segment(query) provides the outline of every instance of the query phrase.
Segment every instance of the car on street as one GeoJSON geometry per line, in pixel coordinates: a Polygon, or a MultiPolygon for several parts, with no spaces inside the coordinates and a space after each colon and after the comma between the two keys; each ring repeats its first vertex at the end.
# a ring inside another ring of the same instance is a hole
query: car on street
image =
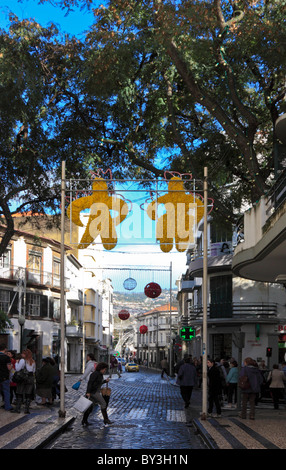
{"type": "Polygon", "coordinates": [[[130,362],[125,365],[125,371],[130,372],[139,372],[139,365],[133,362],[130,362]]]}

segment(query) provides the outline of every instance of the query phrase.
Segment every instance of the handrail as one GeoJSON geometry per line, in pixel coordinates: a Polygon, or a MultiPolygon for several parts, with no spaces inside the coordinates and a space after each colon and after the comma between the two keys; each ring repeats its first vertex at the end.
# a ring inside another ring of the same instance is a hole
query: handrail
{"type": "MultiPolygon", "coordinates": [[[[209,317],[212,307],[218,309],[221,305],[222,313],[226,305],[231,307],[232,317],[239,316],[254,316],[258,315],[269,316],[277,316],[277,309],[278,307],[277,303],[273,303],[263,302],[262,303],[256,302],[249,303],[245,302],[228,302],[223,303],[214,303],[208,304],[207,309],[207,314],[209,317]]],[[[194,320],[199,318],[203,316],[203,305],[198,305],[196,306],[189,306],[188,320],[194,320]]],[[[229,314],[224,317],[229,319],[229,314]]],[[[181,320],[186,318],[183,316],[181,316],[181,320]]],[[[219,318],[225,318],[220,315],[219,318]]]]}
{"type": "MultiPolygon", "coordinates": [[[[22,281],[26,283],[26,285],[32,284],[49,286],[50,287],[60,287],[60,275],[51,272],[38,270],[27,267],[26,268],[13,266],[15,267],[4,267],[0,268],[0,279],[3,280],[3,279],[17,282],[22,281]]],[[[65,278],[65,287],[66,285],[69,278],[65,278]]]]}

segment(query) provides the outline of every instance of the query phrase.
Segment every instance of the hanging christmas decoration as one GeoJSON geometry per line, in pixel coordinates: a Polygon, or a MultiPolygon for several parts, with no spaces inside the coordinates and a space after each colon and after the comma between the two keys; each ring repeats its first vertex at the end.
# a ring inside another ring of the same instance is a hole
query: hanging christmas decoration
{"type": "Polygon", "coordinates": [[[145,325],[141,325],[143,326],[140,326],[139,330],[140,334],[146,334],[148,331],[148,327],[145,325]]]}
{"type": "Polygon", "coordinates": [[[78,246],[79,249],[86,249],[100,235],[103,247],[107,250],[113,249],[117,243],[117,235],[115,227],[121,223],[127,216],[128,212],[128,204],[122,199],[110,194],[107,183],[103,178],[95,178],[92,185],[92,195],[79,198],[71,202],[67,209],[67,215],[74,224],[83,227],[83,224],[80,218],[80,212],[86,209],[90,209],[90,215],[83,235],[78,246]],[[111,213],[118,213],[117,217],[112,217],[111,213]]]}
{"type": "Polygon", "coordinates": [[[161,288],[159,284],[152,282],[150,283],[149,283],[145,286],[144,291],[145,295],[150,298],[154,298],[158,297],[161,293],[161,288]]]}
{"type": "Polygon", "coordinates": [[[118,317],[122,320],[127,320],[130,316],[129,312],[126,310],[124,309],[120,311],[118,315],[118,317]]]}
{"type": "Polygon", "coordinates": [[[137,285],[137,284],[136,280],[130,277],[131,278],[126,279],[123,284],[124,288],[127,290],[133,290],[137,285]]]}
{"type": "Polygon", "coordinates": [[[204,213],[204,204],[202,200],[192,194],[187,194],[184,188],[184,181],[178,177],[172,177],[168,183],[168,192],[152,201],[147,208],[147,214],[152,220],[156,221],[156,238],[160,245],[160,249],[164,252],[170,252],[175,244],[177,251],[182,252],[186,250],[190,243],[194,243],[194,228],[202,218],[204,213]],[[158,207],[161,203],[165,206],[166,211],[162,216],[158,217],[158,207]]]}

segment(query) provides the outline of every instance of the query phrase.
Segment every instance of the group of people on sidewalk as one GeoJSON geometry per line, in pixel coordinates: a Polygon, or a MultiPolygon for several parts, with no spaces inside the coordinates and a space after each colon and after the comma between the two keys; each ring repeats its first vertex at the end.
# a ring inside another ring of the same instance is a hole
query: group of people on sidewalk
{"type": "Polygon", "coordinates": [[[41,402],[36,403],[40,405],[51,405],[56,397],[60,393],[59,382],[60,379],[58,366],[53,358],[45,356],[42,360],[42,365],[38,368],[30,350],[26,349],[20,353],[8,350],[4,344],[0,344],[0,389],[4,403],[3,407],[7,411],[20,413],[22,405],[24,404],[24,412],[30,414],[30,404],[37,396],[41,398],[41,402]],[[23,376],[22,381],[16,380],[16,372],[22,372],[23,376]],[[15,403],[15,407],[11,406],[15,403]]]}
{"type": "MultiPolygon", "coordinates": [[[[241,410],[240,417],[244,420],[247,416],[247,406],[249,402],[250,409],[249,418],[255,420],[255,406],[260,393],[263,382],[263,378],[262,371],[254,359],[248,357],[244,359],[240,372],[239,371],[237,362],[233,357],[228,361],[208,358],[207,363],[208,408],[208,416],[221,417],[222,408],[231,408],[237,406],[239,379],[247,375],[249,386],[245,389],[241,389],[241,410]],[[214,405],[217,413],[213,414],[214,405]],[[227,404],[223,404],[226,398],[227,404]]],[[[201,369],[198,373],[197,361],[193,361],[191,355],[185,354],[184,358],[176,365],[174,369],[177,376],[176,382],[180,387],[180,392],[185,404],[185,409],[189,407],[193,388],[198,385],[198,381],[201,381],[201,369]]],[[[281,371],[277,364],[273,365],[273,370],[267,375],[267,382],[273,401],[274,409],[279,409],[279,399],[286,396],[285,390],[286,380],[286,363],[284,363],[281,371]]],[[[162,378],[167,369],[162,365],[162,378]]]]}
{"type": "MultiPolygon", "coordinates": [[[[0,390],[4,403],[3,408],[8,411],[20,414],[23,403],[25,413],[30,413],[30,403],[37,398],[41,398],[37,405],[51,406],[57,395],[60,399],[60,375],[58,366],[53,358],[49,357],[44,357],[40,368],[36,368],[36,363],[30,350],[26,349],[17,355],[14,351],[9,351],[4,344],[0,344],[0,390]],[[25,377],[23,381],[18,383],[14,382],[14,374],[25,370],[25,377]]],[[[118,367],[119,363],[115,357],[111,357],[109,370],[110,378],[104,379],[103,375],[107,373],[108,369],[108,364],[103,362],[97,364],[95,357],[92,353],[88,353],[85,370],[79,381],[87,381],[86,396],[91,400],[91,406],[86,412],[83,417],[82,424],[88,424],[88,417],[96,404],[100,405],[105,424],[111,423],[107,415],[107,402],[103,397],[100,390],[103,383],[108,383],[113,373],[117,373],[120,378],[122,376],[118,367]]]]}

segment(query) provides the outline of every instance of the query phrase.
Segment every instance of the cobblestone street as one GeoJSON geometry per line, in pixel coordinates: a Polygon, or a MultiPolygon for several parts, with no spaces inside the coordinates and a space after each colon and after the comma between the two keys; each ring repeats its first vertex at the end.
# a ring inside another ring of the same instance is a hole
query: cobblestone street
{"type": "MultiPolygon", "coordinates": [[[[159,372],[141,368],[139,373],[123,373],[121,379],[114,375],[110,383],[112,393],[108,409],[108,415],[113,424],[108,426],[104,426],[101,413],[98,407],[94,411],[89,420],[91,424],[86,427],[81,424],[82,413],[78,413],[75,421],[64,433],[47,447],[51,449],[167,449],[171,450],[190,449],[206,449],[205,445],[191,424],[191,420],[200,414],[201,406],[201,390],[194,390],[190,408],[185,410],[179,387],[174,385],[174,380],[162,379],[159,372]]],[[[76,375],[67,376],[66,383],[68,390],[66,397],[66,408],[70,407],[80,395],[84,394],[87,384],[82,384],[79,391],[74,391],[70,386],[78,380],[76,375]]]]}

